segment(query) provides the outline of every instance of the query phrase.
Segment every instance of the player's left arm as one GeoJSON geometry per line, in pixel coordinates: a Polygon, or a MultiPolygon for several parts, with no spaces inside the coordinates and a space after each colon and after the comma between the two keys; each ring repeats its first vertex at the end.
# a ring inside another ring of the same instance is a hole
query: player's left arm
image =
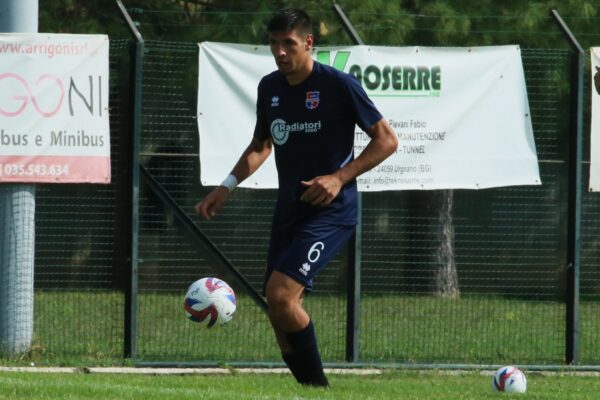
{"type": "Polygon", "coordinates": [[[319,176],[307,181],[301,183],[308,188],[301,197],[301,200],[311,203],[313,205],[328,205],[336,198],[343,185],[360,175],[368,171],[379,164],[392,154],[397,148],[399,142],[395,133],[384,118],[382,118],[365,131],[371,138],[369,143],[357,158],[332,174],[328,175],[319,176]]]}

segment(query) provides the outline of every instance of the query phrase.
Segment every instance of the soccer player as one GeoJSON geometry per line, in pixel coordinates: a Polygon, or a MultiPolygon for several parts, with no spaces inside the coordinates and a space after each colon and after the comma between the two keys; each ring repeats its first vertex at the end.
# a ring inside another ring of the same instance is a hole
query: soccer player
{"type": "Polygon", "coordinates": [[[397,149],[397,137],[354,77],[312,60],[311,55],[314,40],[308,14],[301,9],[284,9],[277,12],[267,25],[268,41],[278,69],[262,78],[258,86],[257,119],[252,140],[224,181],[196,205],[196,210],[205,220],[214,217],[236,185],[257,170],[267,158],[274,147],[279,187],[268,251],[264,290],[269,308],[268,315],[284,360],[299,383],[316,386],[329,386],[324,374],[313,323],[302,305],[304,292],[312,290],[313,279],[342,248],[355,230],[358,206],[356,177],[379,164],[397,149]],[[372,138],[365,149],[355,159],[353,149],[356,124],[372,138]]]}

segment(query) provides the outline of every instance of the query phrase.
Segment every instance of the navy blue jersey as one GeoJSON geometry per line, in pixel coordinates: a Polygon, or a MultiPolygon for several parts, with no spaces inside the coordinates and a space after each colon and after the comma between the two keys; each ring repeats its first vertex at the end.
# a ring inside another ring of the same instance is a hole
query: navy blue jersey
{"type": "Polygon", "coordinates": [[[316,216],[321,222],[339,224],[357,224],[357,189],[355,180],[346,184],[330,205],[317,207],[299,200],[306,188],[300,182],[331,173],[353,160],[355,124],[366,130],[383,118],[356,79],[350,75],[315,61],[310,75],[298,85],[290,85],[283,74],[277,71],[265,76],[258,85],[257,120],[254,135],[258,140],[266,140],[271,136],[275,150],[279,189],[273,224],[274,229],[285,230],[316,216]]]}

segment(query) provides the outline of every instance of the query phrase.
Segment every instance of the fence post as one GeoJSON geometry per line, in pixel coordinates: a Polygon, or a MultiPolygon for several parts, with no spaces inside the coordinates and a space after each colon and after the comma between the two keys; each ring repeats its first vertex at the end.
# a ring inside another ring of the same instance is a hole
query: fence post
{"type": "MultiPolygon", "coordinates": [[[[361,253],[362,227],[362,194],[358,192],[358,222],[356,229],[349,246],[348,257],[347,292],[347,301],[346,342],[346,361],[355,363],[359,361],[360,322],[361,266],[362,251],[361,253]]],[[[339,5],[333,3],[333,9],[346,32],[355,44],[360,45],[364,45],[364,43],[339,5]]]]}
{"type": "Polygon", "coordinates": [[[130,143],[131,155],[129,167],[131,172],[129,184],[130,212],[130,217],[127,222],[129,235],[129,250],[128,264],[129,274],[125,292],[124,329],[124,357],[129,358],[137,358],[137,321],[138,269],[140,261],[139,256],[139,197],[140,176],[139,163],[139,153],[141,133],[142,98],[142,70],[145,47],[144,39],[124,6],[121,0],[116,0],[117,5],[131,33],[135,39],[135,44],[132,51],[131,73],[133,77],[131,91],[133,95],[129,112],[132,132],[130,143]]]}
{"type": "MultiPolygon", "coordinates": [[[[35,210],[36,198],[36,185],[29,183],[2,183],[0,187],[0,352],[13,356],[30,350],[33,335],[34,323],[35,210]]],[[[38,33],[39,0],[5,0],[0,6],[0,32],[21,32],[38,33]]]]}
{"type": "Polygon", "coordinates": [[[363,45],[365,44],[362,39],[353,26],[349,20],[340,6],[334,2],[333,4],[333,8],[339,20],[346,32],[349,36],[355,45],[363,45]]]}
{"type": "Polygon", "coordinates": [[[575,365],[579,363],[579,290],[581,243],[582,163],[583,133],[583,90],[584,68],[584,50],[557,11],[552,9],[551,14],[565,35],[568,42],[573,49],[571,69],[571,102],[570,123],[571,131],[569,136],[568,187],[567,258],[566,340],[565,363],[575,365]]]}

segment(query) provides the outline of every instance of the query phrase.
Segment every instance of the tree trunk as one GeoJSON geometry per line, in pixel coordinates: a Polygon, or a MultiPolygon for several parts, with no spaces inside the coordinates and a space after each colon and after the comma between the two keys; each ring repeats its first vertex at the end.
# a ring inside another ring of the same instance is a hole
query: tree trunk
{"type": "Polygon", "coordinates": [[[439,227],[438,228],[438,239],[439,247],[436,253],[436,260],[437,268],[434,275],[434,291],[435,295],[446,298],[458,298],[460,294],[458,279],[454,255],[454,229],[452,216],[453,200],[453,190],[441,190],[439,193],[440,204],[438,214],[439,227]]]}

